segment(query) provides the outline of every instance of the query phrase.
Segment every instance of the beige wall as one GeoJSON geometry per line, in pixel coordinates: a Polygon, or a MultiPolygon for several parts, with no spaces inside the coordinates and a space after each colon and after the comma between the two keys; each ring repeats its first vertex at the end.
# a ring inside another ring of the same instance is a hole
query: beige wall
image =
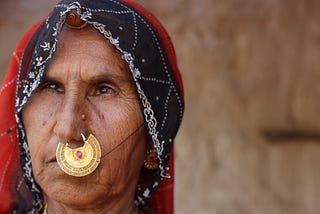
{"type": "Polygon", "coordinates": [[[186,88],[186,113],[184,122],[176,144],[177,170],[176,197],[177,213],[218,213],[234,214],[262,213],[283,214],[318,213],[320,206],[318,200],[320,196],[320,149],[319,144],[320,118],[319,114],[320,76],[320,22],[320,1],[278,0],[259,1],[255,0],[199,0],[153,1],[143,0],[144,4],[155,12],[165,24],[172,35],[176,48],[186,88]]]}
{"type": "MultiPolygon", "coordinates": [[[[258,214],[283,214],[318,213],[320,194],[320,141],[320,103],[318,98],[320,94],[320,12],[320,0],[267,0],[263,1],[255,0],[158,0],[154,1],[140,0],[143,5],[155,13],[167,28],[175,45],[178,58],[185,85],[186,109],[184,121],[176,141],[176,213],[258,214]]],[[[32,0],[30,5],[31,0],[2,0],[5,10],[0,15],[0,33],[1,69],[3,70],[12,49],[23,31],[40,16],[47,13],[47,6],[54,1],[32,0]]]]}
{"type": "Polygon", "coordinates": [[[1,70],[0,75],[0,79],[2,78],[7,67],[8,61],[12,52],[14,49],[16,44],[19,40],[25,31],[33,24],[41,18],[48,14],[58,0],[1,0],[0,5],[1,10],[0,17],[0,68],[1,70]]]}

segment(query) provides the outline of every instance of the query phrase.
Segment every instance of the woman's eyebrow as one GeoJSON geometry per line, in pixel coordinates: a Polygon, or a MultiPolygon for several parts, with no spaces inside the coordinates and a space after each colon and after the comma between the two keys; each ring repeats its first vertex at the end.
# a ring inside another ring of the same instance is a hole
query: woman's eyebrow
{"type": "Polygon", "coordinates": [[[52,75],[45,74],[42,79],[40,84],[46,82],[60,82],[59,78],[57,78],[52,75]]]}
{"type": "MultiPolygon", "coordinates": [[[[133,82],[133,80],[131,76],[131,74],[118,74],[115,72],[109,69],[102,69],[94,75],[91,75],[86,78],[84,78],[85,82],[95,83],[104,82],[133,82]]],[[[49,72],[46,72],[41,82],[47,81],[62,82],[61,76],[56,73],[53,74],[49,72]]],[[[122,71],[125,72],[130,72],[128,71],[122,71]]]]}
{"type": "Polygon", "coordinates": [[[106,82],[120,82],[131,83],[129,82],[134,81],[127,75],[121,75],[113,74],[107,73],[109,74],[101,74],[95,75],[89,78],[88,81],[89,82],[93,83],[106,82]]]}

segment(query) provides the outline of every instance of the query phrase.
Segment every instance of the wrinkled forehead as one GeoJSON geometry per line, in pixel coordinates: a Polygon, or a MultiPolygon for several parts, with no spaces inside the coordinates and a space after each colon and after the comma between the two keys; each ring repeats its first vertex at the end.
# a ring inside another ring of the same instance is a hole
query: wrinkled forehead
{"type": "MultiPolygon", "coordinates": [[[[114,48],[109,42],[90,25],[87,26],[81,29],[75,30],[77,29],[72,29],[64,25],[60,33],[57,46],[57,51],[59,51],[59,49],[67,47],[68,49],[82,51],[82,52],[86,52],[85,48],[88,48],[93,46],[96,48],[102,47],[100,48],[102,49],[111,47],[114,48]]],[[[96,50],[99,51],[99,49],[96,50]]],[[[120,53],[117,54],[120,55],[120,53]]]]}
{"type": "Polygon", "coordinates": [[[62,80],[66,81],[71,76],[75,77],[76,76],[81,77],[84,81],[89,81],[89,79],[98,79],[98,77],[106,79],[110,78],[119,80],[123,83],[130,83],[133,87],[134,82],[127,62],[122,58],[121,53],[90,25],[88,25],[84,28],[80,29],[72,29],[67,26],[64,26],[61,31],[55,53],[50,62],[47,70],[44,75],[45,79],[49,78],[50,79],[62,80]]]}
{"type": "Polygon", "coordinates": [[[57,60],[57,58],[61,58],[67,63],[73,56],[82,55],[86,56],[92,59],[98,59],[101,63],[106,62],[113,63],[122,62],[122,67],[129,67],[122,57],[121,52],[114,47],[110,42],[99,33],[90,25],[89,25],[82,29],[71,29],[67,26],[63,26],[60,34],[55,53],[50,61],[49,67],[52,62],[57,60]]]}

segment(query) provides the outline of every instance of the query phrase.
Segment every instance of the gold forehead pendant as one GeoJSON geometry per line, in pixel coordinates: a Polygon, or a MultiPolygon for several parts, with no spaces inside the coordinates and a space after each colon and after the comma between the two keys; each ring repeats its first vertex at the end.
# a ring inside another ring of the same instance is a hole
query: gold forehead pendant
{"type": "Polygon", "coordinates": [[[101,150],[99,142],[93,134],[90,134],[87,140],[82,133],[81,135],[84,142],[84,146],[73,149],[69,147],[68,143],[64,144],[59,142],[58,146],[56,150],[56,158],[59,166],[66,174],[77,177],[82,177],[90,174],[95,171],[98,166],[100,162],[101,156],[101,150]]]}

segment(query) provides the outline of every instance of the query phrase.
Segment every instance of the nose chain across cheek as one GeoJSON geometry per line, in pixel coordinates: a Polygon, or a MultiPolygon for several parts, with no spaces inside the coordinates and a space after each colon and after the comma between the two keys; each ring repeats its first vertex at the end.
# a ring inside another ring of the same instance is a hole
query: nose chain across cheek
{"type": "MultiPolygon", "coordinates": [[[[73,149],[69,147],[69,139],[66,144],[59,142],[56,151],[56,159],[58,164],[62,171],[69,175],[77,177],[82,177],[90,174],[94,172],[98,166],[100,162],[101,158],[105,157],[110,154],[118,148],[128,140],[132,136],[144,126],[144,122],[132,132],[102,156],[101,153],[101,149],[100,144],[96,137],[91,133],[87,139],[81,132],[81,136],[83,140],[84,144],[83,146],[73,149]]],[[[81,116],[81,120],[85,121],[86,117],[84,113],[81,116]]]]}

